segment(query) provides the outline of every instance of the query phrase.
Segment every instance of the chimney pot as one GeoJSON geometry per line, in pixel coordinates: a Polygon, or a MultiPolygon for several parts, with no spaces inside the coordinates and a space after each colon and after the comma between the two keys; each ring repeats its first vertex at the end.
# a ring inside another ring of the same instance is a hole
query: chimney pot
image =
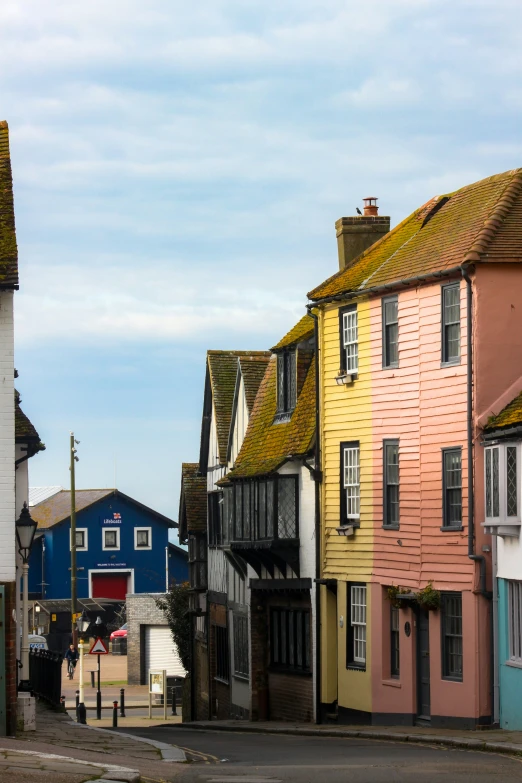
{"type": "Polygon", "coordinates": [[[364,206],[364,216],[378,216],[377,197],[367,197],[363,198],[364,206]]]}

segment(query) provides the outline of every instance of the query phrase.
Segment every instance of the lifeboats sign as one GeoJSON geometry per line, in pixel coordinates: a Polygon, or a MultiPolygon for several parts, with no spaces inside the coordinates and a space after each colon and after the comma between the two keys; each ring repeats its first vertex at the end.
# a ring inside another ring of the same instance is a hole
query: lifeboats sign
{"type": "Polygon", "coordinates": [[[100,517],[100,526],[118,526],[122,524],[122,515],[118,512],[114,512],[112,516],[104,517],[100,517]]]}

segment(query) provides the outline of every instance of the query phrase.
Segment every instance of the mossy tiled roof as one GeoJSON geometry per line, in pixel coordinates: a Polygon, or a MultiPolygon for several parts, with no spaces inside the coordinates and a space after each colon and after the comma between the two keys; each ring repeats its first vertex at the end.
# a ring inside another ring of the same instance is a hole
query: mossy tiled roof
{"type": "Polygon", "coordinates": [[[4,121],[0,121],[0,288],[18,288],[18,257],[15,226],[13,187],[9,143],[9,135],[8,124],[4,121]]]}
{"type": "Polygon", "coordinates": [[[484,429],[485,432],[489,432],[500,429],[520,425],[522,425],[522,392],[517,396],[498,414],[490,418],[484,429]]]}
{"type": "Polygon", "coordinates": [[[35,453],[35,446],[37,451],[45,450],[45,446],[40,442],[40,438],[34,426],[27,416],[25,415],[20,406],[20,397],[19,392],[15,390],[15,438],[17,443],[31,443],[33,447],[32,451],[35,453]]]}
{"type": "Polygon", "coordinates": [[[315,429],[315,375],[314,360],[309,366],[297,404],[290,421],[286,423],[273,424],[276,413],[276,392],[277,358],[274,354],[270,361],[258,392],[245,437],[233,469],[228,473],[224,483],[229,479],[251,477],[268,474],[276,470],[291,456],[305,456],[310,450],[313,442],[315,429]]]}
{"type": "Polygon", "coordinates": [[[252,410],[259,387],[266,371],[267,366],[270,359],[270,351],[263,353],[258,353],[247,356],[243,356],[239,357],[239,364],[244,386],[247,407],[250,414],[252,410]]]}
{"type": "Polygon", "coordinates": [[[313,336],[314,332],[314,319],[306,313],[300,320],[271,350],[276,351],[286,348],[289,348],[294,346],[301,342],[306,340],[313,336]]]}
{"type": "Polygon", "coordinates": [[[179,538],[180,542],[186,541],[188,532],[205,532],[207,524],[207,494],[206,477],[198,476],[199,463],[182,463],[182,471],[179,516],[179,538]]]}
{"type": "Polygon", "coordinates": [[[522,169],[515,169],[477,182],[450,194],[436,197],[420,208],[362,254],[347,268],[338,272],[308,294],[310,299],[317,300],[346,293],[354,293],[416,277],[446,271],[467,262],[522,261],[522,169]]]}
{"type": "Polygon", "coordinates": [[[207,355],[208,366],[216,424],[220,465],[227,463],[227,451],[238,367],[238,360],[266,356],[266,352],[244,351],[230,351],[208,350],[207,355]]]}

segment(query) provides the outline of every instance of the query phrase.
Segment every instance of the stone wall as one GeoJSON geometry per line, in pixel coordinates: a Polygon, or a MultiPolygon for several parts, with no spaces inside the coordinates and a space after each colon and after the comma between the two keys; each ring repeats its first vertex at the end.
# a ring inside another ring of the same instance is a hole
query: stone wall
{"type": "Polygon", "coordinates": [[[164,613],[156,606],[156,599],[161,598],[165,594],[128,594],[126,599],[127,611],[127,624],[128,628],[127,643],[128,685],[147,684],[144,676],[142,656],[144,655],[144,626],[151,625],[168,625],[164,613]]]}

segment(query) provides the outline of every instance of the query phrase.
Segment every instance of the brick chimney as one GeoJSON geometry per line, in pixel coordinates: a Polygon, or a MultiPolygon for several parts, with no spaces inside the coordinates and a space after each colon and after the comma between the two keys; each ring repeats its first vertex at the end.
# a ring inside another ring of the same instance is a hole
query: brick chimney
{"type": "Polygon", "coordinates": [[[364,204],[363,213],[352,217],[343,217],[336,221],[335,226],[338,245],[339,269],[341,270],[351,265],[354,259],[390,231],[390,217],[378,216],[377,197],[368,197],[363,199],[364,204]]]}

